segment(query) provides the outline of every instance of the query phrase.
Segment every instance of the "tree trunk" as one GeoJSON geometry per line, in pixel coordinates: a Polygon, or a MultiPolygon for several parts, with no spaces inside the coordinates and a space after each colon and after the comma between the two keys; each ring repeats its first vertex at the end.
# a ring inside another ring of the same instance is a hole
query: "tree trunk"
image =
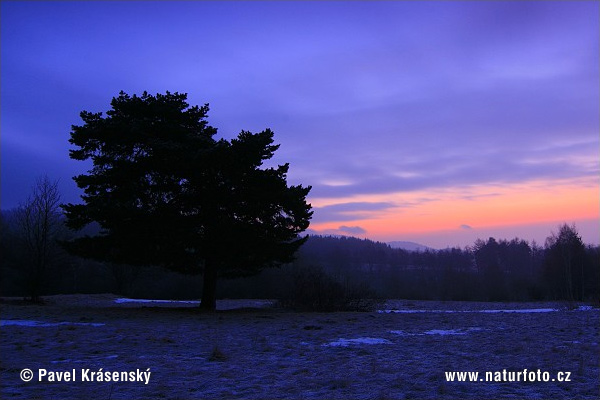
{"type": "Polygon", "coordinates": [[[204,311],[213,312],[216,310],[216,295],[217,273],[217,265],[211,258],[207,258],[205,261],[204,273],[203,278],[203,288],[200,309],[204,311]]]}

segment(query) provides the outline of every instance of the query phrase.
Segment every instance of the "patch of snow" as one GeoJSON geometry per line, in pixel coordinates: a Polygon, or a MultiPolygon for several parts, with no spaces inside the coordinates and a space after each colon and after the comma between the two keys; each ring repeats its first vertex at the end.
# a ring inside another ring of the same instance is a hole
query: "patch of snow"
{"type": "Polygon", "coordinates": [[[432,329],[434,330],[425,331],[424,334],[429,335],[464,335],[468,332],[467,331],[459,330],[456,329],[446,330],[432,329]]]}
{"type": "MultiPolygon", "coordinates": [[[[274,300],[259,299],[219,299],[216,305],[217,310],[231,310],[243,308],[265,308],[274,306],[274,300]]],[[[136,304],[161,306],[162,305],[170,305],[175,306],[179,305],[183,306],[194,305],[198,305],[202,302],[199,300],[174,300],[152,299],[141,299],[119,298],[114,300],[115,303],[120,304],[125,304],[136,305],[136,304]]]]}
{"type": "Polygon", "coordinates": [[[379,310],[376,312],[381,313],[400,313],[404,314],[421,313],[451,313],[456,312],[458,311],[448,310],[403,310],[393,309],[389,309],[387,310],[379,310]]]}
{"type": "Polygon", "coordinates": [[[164,303],[185,304],[200,304],[200,300],[165,300],[143,299],[117,298],[119,299],[115,299],[115,303],[119,304],[126,303],[164,303]]]}
{"type": "Polygon", "coordinates": [[[365,338],[347,339],[341,338],[336,341],[325,344],[322,346],[341,347],[346,347],[350,345],[361,344],[393,344],[389,340],[380,338],[376,338],[364,337],[365,338]]]}
{"type": "Polygon", "coordinates": [[[486,310],[481,310],[478,312],[487,313],[539,313],[554,312],[559,311],[558,309],[550,308],[539,308],[537,309],[508,309],[486,310]]]}
{"type": "Polygon", "coordinates": [[[92,326],[97,327],[106,325],[103,323],[92,323],[70,322],[57,322],[59,323],[51,322],[46,322],[31,320],[0,320],[0,326],[15,326],[38,327],[48,327],[65,325],[84,326],[92,326]]]}
{"type": "Polygon", "coordinates": [[[589,305],[584,305],[580,306],[575,310],[580,311],[590,311],[594,309],[594,307],[589,305]]]}
{"type": "Polygon", "coordinates": [[[410,333],[400,330],[393,330],[389,332],[400,336],[410,336],[419,335],[421,334],[416,334],[410,333]]]}
{"type": "Polygon", "coordinates": [[[426,331],[422,333],[410,333],[400,330],[394,330],[390,331],[390,333],[402,336],[410,336],[433,335],[464,335],[471,332],[484,330],[478,327],[472,327],[474,328],[458,329],[445,330],[435,329],[426,331]]]}
{"type": "Polygon", "coordinates": [[[479,310],[414,310],[399,310],[397,309],[381,310],[376,311],[379,313],[399,313],[403,314],[422,313],[534,313],[555,312],[560,310],[552,308],[539,308],[535,309],[501,309],[479,310]]]}

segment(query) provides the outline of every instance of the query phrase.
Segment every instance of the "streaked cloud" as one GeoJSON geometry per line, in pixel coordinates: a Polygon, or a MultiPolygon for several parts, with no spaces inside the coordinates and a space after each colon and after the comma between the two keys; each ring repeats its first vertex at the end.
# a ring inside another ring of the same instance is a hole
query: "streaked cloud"
{"type": "Polygon", "coordinates": [[[350,221],[368,218],[377,212],[391,209],[397,206],[393,203],[387,202],[348,202],[346,203],[341,203],[328,205],[320,207],[314,207],[314,211],[313,222],[332,221],[350,221]]]}

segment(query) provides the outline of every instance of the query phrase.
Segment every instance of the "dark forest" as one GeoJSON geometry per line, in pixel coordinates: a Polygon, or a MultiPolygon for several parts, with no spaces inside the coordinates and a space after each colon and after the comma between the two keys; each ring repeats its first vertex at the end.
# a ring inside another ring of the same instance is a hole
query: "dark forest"
{"type": "MultiPolygon", "coordinates": [[[[556,233],[551,233],[543,246],[520,239],[480,239],[468,247],[421,251],[411,251],[391,248],[388,244],[354,237],[311,236],[297,253],[294,261],[277,268],[270,268],[255,276],[219,280],[219,298],[272,298],[288,301],[290,296],[309,295],[320,303],[308,308],[326,309],[341,298],[349,297],[355,300],[362,298],[391,299],[491,301],[565,300],[573,302],[600,298],[600,247],[583,244],[574,226],[561,225],[556,233]]],[[[135,266],[93,261],[70,255],[59,246],[58,241],[71,238],[76,234],[61,226],[48,252],[48,264],[40,279],[40,295],[80,293],[113,293],[129,297],[165,299],[197,299],[201,297],[201,276],[180,274],[158,266],[135,266]]],[[[1,292],[3,296],[29,296],[33,277],[26,243],[18,218],[18,210],[2,210],[0,222],[1,270],[2,277],[1,292]]]]}

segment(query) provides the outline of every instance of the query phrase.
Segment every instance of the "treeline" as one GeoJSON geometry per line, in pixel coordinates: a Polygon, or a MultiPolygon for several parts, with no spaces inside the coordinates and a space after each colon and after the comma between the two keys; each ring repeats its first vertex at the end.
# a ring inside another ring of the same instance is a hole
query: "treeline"
{"type": "Polygon", "coordinates": [[[481,239],[466,248],[453,248],[415,252],[391,248],[387,244],[349,237],[313,237],[301,248],[296,267],[301,269],[304,265],[319,266],[331,277],[350,286],[367,283],[374,292],[385,298],[436,300],[507,301],[554,300],[598,300],[600,296],[600,246],[585,246],[574,227],[562,225],[558,232],[548,237],[544,246],[516,238],[511,240],[481,239]]]}
{"type": "MultiPolygon", "coordinates": [[[[442,300],[504,301],[553,300],[597,300],[600,296],[600,247],[584,245],[574,227],[562,225],[556,234],[551,234],[543,246],[520,239],[506,240],[477,240],[471,247],[415,252],[392,248],[384,243],[348,237],[312,236],[300,249],[294,262],[278,268],[265,270],[257,276],[218,281],[221,298],[275,298],[286,299],[292,296],[307,296],[326,305],[343,296],[353,296],[352,302],[364,297],[442,300]]],[[[77,293],[113,293],[129,297],[173,299],[197,299],[201,296],[202,277],[181,274],[159,267],[118,265],[87,260],[70,255],[61,248],[57,241],[71,239],[75,233],[61,227],[48,250],[48,264],[39,279],[42,295],[77,293]]],[[[1,296],[29,296],[35,275],[31,268],[31,255],[23,236],[18,210],[3,210],[0,215],[1,296]]]]}
{"type": "Polygon", "coordinates": [[[44,270],[39,270],[36,264],[38,243],[34,239],[33,250],[24,225],[23,208],[0,211],[0,291],[0,296],[20,296],[31,298],[33,293],[37,292],[36,286],[40,286],[40,295],[66,294],[79,293],[85,294],[102,293],[113,293],[126,296],[153,298],[198,298],[201,279],[171,272],[163,268],[151,266],[145,267],[104,263],[85,259],[70,255],[60,245],[60,241],[68,240],[77,235],[93,235],[98,233],[98,229],[93,226],[81,232],[76,233],[69,230],[64,226],[64,218],[61,214],[55,216],[58,221],[55,225],[53,234],[45,252],[46,264],[44,270]]]}

